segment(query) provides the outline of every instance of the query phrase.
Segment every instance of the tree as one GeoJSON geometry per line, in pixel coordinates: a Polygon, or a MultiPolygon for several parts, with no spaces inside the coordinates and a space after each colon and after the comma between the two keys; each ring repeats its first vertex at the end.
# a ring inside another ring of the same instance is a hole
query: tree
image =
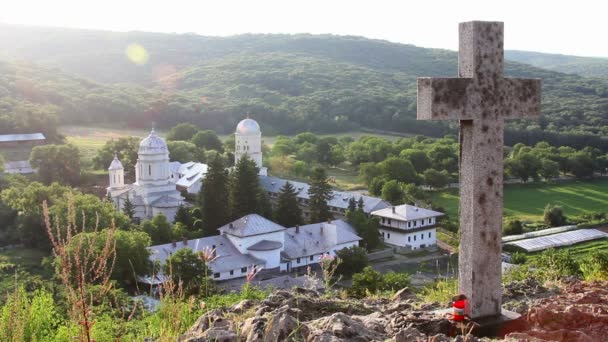
{"type": "Polygon", "coordinates": [[[77,209],[74,214],[76,221],[79,225],[84,225],[87,227],[93,227],[97,226],[103,229],[107,228],[113,225],[120,229],[127,230],[130,226],[130,219],[123,213],[115,208],[113,204],[100,199],[96,196],[88,194],[84,194],[77,192],[72,193],[66,193],[60,198],[55,199],[54,204],[49,208],[53,219],[57,220],[61,225],[66,225],[70,218],[65,215],[68,213],[68,206],[71,202],[77,209]]]}
{"type": "Polygon", "coordinates": [[[588,155],[584,153],[578,152],[571,156],[568,160],[570,171],[575,177],[581,179],[588,178],[592,178],[594,171],[596,168],[595,164],[592,158],[588,155]]]}
{"type": "Polygon", "coordinates": [[[336,271],[337,275],[340,275],[347,278],[351,277],[354,274],[359,272],[368,265],[369,261],[368,260],[367,253],[365,249],[357,246],[352,246],[354,247],[344,248],[336,252],[337,256],[341,261],[336,271]]]}
{"type": "Polygon", "coordinates": [[[434,169],[427,169],[423,175],[425,183],[429,186],[435,189],[440,189],[446,187],[449,182],[450,178],[448,172],[444,170],[440,172],[434,169]]]}
{"type": "Polygon", "coordinates": [[[432,164],[430,159],[427,154],[423,150],[413,149],[405,149],[400,152],[399,156],[404,159],[409,160],[415,168],[416,172],[421,173],[430,168],[432,164]]]}
{"type": "Polygon", "coordinates": [[[122,209],[124,214],[131,220],[133,219],[135,212],[135,207],[131,201],[128,195],[123,205],[123,207],[122,209]]]}
{"type": "Polygon", "coordinates": [[[192,139],[194,135],[198,132],[198,128],[190,123],[181,123],[171,128],[166,137],[166,141],[188,141],[192,139]]]}
{"type": "Polygon", "coordinates": [[[405,183],[418,183],[419,178],[415,169],[410,161],[396,157],[390,157],[385,160],[379,164],[385,178],[389,180],[394,180],[405,183]]]}
{"type": "Polygon", "coordinates": [[[219,233],[217,229],[230,221],[230,216],[229,177],[221,158],[215,157],[209,164],[208,171],[203,181],[199,194],[199,201],[201,208],[201,214],[203,222],[203,231],[205,236],[217,235],[219,233]]]}
{"type": "Polygon", "coordinates": [[[380,245],[379,228],[379,222],[377,217],[368,217],[361,208],[346,212],[346,220],[350,225],[354,227],[357,233],[363,240],[363,245],[369,252],[380,245]]]}
{"type": "Polygon", "coordinates": [[[121,162],[124,168],[125,174],[128,177],[134,177],[135,164],[138,158],[138,151],[140,140],[138,137],[121,137],[116,140],[110,140],[105,143],[102,148],[98,150],[96,154],[93,158],[93,166],[97,169],[101,169],[105,170],[110,166],[115,154],[121,162]]]}
{"type": "Polygon", "coordinates": [[[354,197],[350,197],[348,203],[348,212],[353,212],[355,211],[357,207],[357,203],[354,197]]]}
{"type": "Polygon", "coordinates": [[[259,169],[254,161],[245,154],[237,163],[233,172],[230,186],[231,202],[232,206],[231,215],[234,220],[249,214],[256,213],[258,208],[258,197],[257,195],[260,188],[258,175],[259,169]]]}
{"type": "Polygon", "coordinates": [[[175,284],[182,283],[185,289],[190,293],[211,279],[206,279],[205,276],[209,271],[204,261],[189,248],[181,248],[168,258],[167,259],[163,267],[164,274],[171,275],[175,284]]]}
{"type": "Polygon", "coordinates": [[[399,204],[403,203],[404,194],[401,183],[396,180],[391,180],[386,182],[382,188],[381,194],[383,199],[393,204],[399,204]]]}
{"type": "Polygon", "coordinates": [[[69,145],[49,145],[37,146],[32,149],[29,161],[32,167],[37,169],[37,174],[42,183],[49,184],[56,181],[63,184],[78,185],[80,181],[80,160],[79,151],[76,146],[68,144],[69,145]]]}
{"type": "Polygon", "coordinates": [[[310,178],[310,186],[308,190],[310,211],[311,219],[311,223],[323,222],[333,218],[333,216],[330,212],[328,202],[331,198],[332,194],[332,190],[330,186],[324,169],[322,168],[318,167],[313,170],[313,173],[310,178]]]}
{"type": "Polygon", "coordinates": [[[544,280],[559,280],[571,276],[576,276],[581,272],[578,263],[569,250],[557,250],[553,248],[549,248],[538,255],[538,257],[534,260],[534,264],[544,280]]]}
{"type": "Polygon", "coordinates": [[[223,145],[221,141],[214,131],[208,130],[202,130],[204,131],[199,131],[191,138],[191,142],[195,145],[200,149],[209,150],[215,150],[223,154],[224,150],[223,145]]]}
{"type": "Polygon", "coordinates": [[[257,192],[257,204],[256,213],[268,219],[272,219],[273,215],[272,204],[271,204],[269,195],[260,187],[257,192]]]}
{"type": "Polygon", "coordinates": [[[182,163],[190,162],[191,161],[200,162],[204,161],[204,156],[201,150],[197,148],[194,144],[186,141],[170,141],[166,144],[168,145],[170,159],[173,161],[178,161],[182,163]]]}
{"type": "Polygon", "coordinates": [[[193,220],[192,216],[189,210],[182,204],[180,204],[174,218],[174,222],[176,223],[180,223],[187,227],[188,229],[192,229],[193,220]]]}
{"type": "Polygon", "coordinates": [[[403,199],[404,203],[415,204],[420,201],[426,200],[427,196],[423,189],[413,184],[403,184],[401,185],[404,195],[403,199]]]}
{"type": "Polygon", "coordinates": [[[281,188],[277,200],[277,207],[275,213],[275,219],[277,223],[286,227],[292,227],[303,223],[301,211],[297,201],[297,193],[291,182],[286,182],[281,188]]]}
{"type": "Polygon", "coordinates": [[[563,212],[563,209],[559,206],[547,204],[544,210],[544,223],[551,227],[556,227],[566,225],[567,219],[563,212]]]}
{"type": "Polygon", "coordinates": [[[521,221],[519,220],[514,219],[506,222],[503,227],[503,235],[507,236],[510,235],[515,235],[522,234],[523,232],[523,225],[521,221]]]}
{"type": "Polygon", "coordinates": [[[158,214],[151,219],[153,220],[147,220],[141,223],[141,229],[149,235],[154,245],[163,244],[170,242],[172,238],[172,228],[166,217],[162,214],[158,214]]]}
{"type": "Polygon", "coordinates": [[[559,164],[556,162],[549,159],[544,159],[541,161],[541,165],[539,171],[540,176],[544,178],[547,182],[548,181],[559,176],[559,164]]]}

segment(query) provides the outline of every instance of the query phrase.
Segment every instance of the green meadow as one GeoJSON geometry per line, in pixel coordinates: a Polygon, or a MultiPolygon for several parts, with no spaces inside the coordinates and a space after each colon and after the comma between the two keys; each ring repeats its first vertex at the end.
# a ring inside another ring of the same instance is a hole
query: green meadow
{"type": "MultiPolygon", "coordinates": [[[[549,203],[561,206],[567,216],[575,216],[592,212],[608,212],[608,179],[599,179],[591,181],[576,181],[545,184],[520,184],[506,185],[504,189],[504,217],[517,217],[524,220],[535,221],[542,220],[544,207],[549,203]]],[[[458,214],[458,189],[452,189],[433,193],[432,198],[433,203],[443,208],[454,219],[458,214]]]]}

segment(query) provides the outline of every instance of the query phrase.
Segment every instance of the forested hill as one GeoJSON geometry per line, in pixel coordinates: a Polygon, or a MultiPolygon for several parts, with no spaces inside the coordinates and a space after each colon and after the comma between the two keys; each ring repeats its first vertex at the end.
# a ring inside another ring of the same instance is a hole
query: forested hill
{"type": "MultiPolygon", "coordinates": [[[[235,123],[248,112],[262,122],[264,129],[278,133],[291,133],[304,131],[333,132],[362,127],[438,136],[450,131],[445,123],[420,122],[415,120],[416,76],[453,76],[457,73],[456,52],[424,48],[356,37],[320,35],[244,35],[223,38],[157,33],[119,33],[96,31],[0,26],[0,58],[25,61],[0,64],[6,69],[0,77],[0,104],[16,98],[20,101],[54,105],[60,121],[74,123],[127,122],[135,125],[149,123],[151,119],[166,127],[185,120],[222,132],[232,131],[235,123]],[[125,50],[132,43],[140,44],[150,55],[141,66],[126,58],[125,50]]],[[[556,134],[589,134],[599,136],[608,134],[608,81],[564,74],[515,63],[507,63],[506,75],[520,77],[538,77],[543,79],[543,118],[510,123],[511,131],[507,136],[528,143],[556,134]]],[[[556,144],[565,142],[552,140],[556,144]]]]}
{"type": "Polygon", "coordinates": [[[608,78],[608,57],[601,58],[597,57],[583,57],[558,54],[553,54],[525,51],[510,50],[505,52],[506,58],[510,60],[515,61],[550,70],[572,74],[576,74],[587,77],[597,77],[608,78]]]}

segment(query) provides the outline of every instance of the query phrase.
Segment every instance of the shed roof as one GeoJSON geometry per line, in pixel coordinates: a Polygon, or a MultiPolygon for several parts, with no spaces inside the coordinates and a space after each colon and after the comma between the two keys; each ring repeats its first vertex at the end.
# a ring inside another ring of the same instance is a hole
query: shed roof
{"type": "Polygon", "coordinates": [[[41,133],[30,133],[28,134],[0,134],[0,142],[12,142],[27,141],[31,141],[46,140],[45,136],[41,133]]]}

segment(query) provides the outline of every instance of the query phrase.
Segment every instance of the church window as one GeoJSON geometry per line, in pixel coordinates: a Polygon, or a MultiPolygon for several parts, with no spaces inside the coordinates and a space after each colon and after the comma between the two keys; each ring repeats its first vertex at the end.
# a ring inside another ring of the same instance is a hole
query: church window
{"type": "Polygon", "coordinates": [[[220,273],[218,272],[219,273],[214,273],[214,278],[219,278],[220,277],[220,273]]]}

